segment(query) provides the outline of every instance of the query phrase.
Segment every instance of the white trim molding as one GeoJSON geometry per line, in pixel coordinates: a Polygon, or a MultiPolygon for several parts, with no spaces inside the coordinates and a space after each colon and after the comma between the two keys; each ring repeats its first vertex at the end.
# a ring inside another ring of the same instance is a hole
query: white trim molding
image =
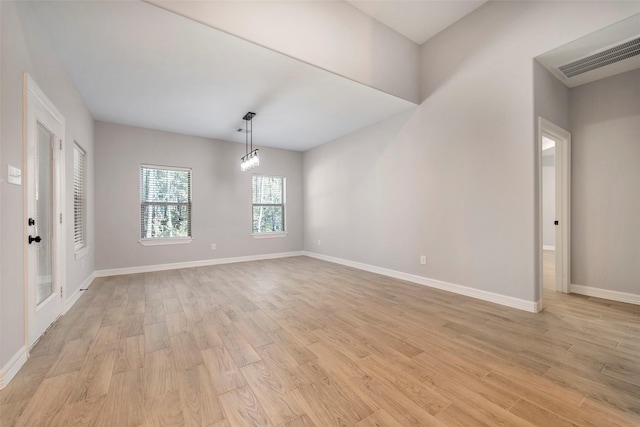
{"type": "Polygon", "coordinates": [[[272,232],[256,233],[252,233],[253,238],[256,239],[280,238],[283,238],[287,236],[288,232],[284,231],[285,232],[272,232]]]}
{"type": "Polygon", "coordinates": [[[543,245],[543,250],[546,250],[555,251],[555,246],[551,245],[543,245]]]}
{"type": "Polygon", "coordinates": [[[632,304],[640,305],[640,295],[599,288],[573,284],[570,287],[570,292],[583,295],[632,304]]]}
{"type": "Polygon", "coordinates": [[[66,298],[64,302],[63,314],[66,314],[69,310],[75,304],[82,294],[82,289],[88,289],[96,277],[96,273],[92,272],[82,284],[78,287],[74,293],[66,298]]]}
{"type": "Polygon", "coordinates": [[[7,363],[0,372],[0,390],[4,389],[9,382],[11,381],[28,359],[28,355],[26,346],[23,346],[7,363]]]}
{"type": "MultiPolygon", "coordinates": [[[[554,226],[555,232],[555,290],[566,293],[570,292],[571,248],[571,133],[539,115],[537,129],[538,149],[537,160],[539,164],[537,172],[538,193],[536,202],[538,211],[538,240],[543,243],[543,226],[542,221],[543,215],[541,191],[542,186],[541,160],[544,136],[555,141],[555,218],[558,223],[554,226]]],[[[538,289],[541,295],[543,287],[543,275],[542,256],[538,261],[538,289]]]]}
{"type": "Polygon", "coordinates": [[[301,251],[294,252],[276,253],[247,256],[214,259],[165,264],[161,264],[133,267],[118,268],[114,269],[100,270],[95,272],[96,277],[104,277],[121,275],[142,273],[162,271],[186,268],[198,267],[225,264],[281,258],[300,256],[305,254],[301,251]]]}
{"type": "Polygon", "coordinates": [[[144,246],[160,246],[169,245],[184,244],[188,244],[192,243],[193,239],[192,237],[175,237],[171,238],[146,238],[138,240],[139,243],[144,246]]]}
{"type": "Polygon", "coordinates": [[[536,313],[540,311],[540,301],[534,302],[468,287],[412,274],[352,261],[307,251],[304,251],[304,255],[314,258],[347,266],[366,271],[390,277],[411,282],[430,287],[498,304],[530,312],[536,313]]]}

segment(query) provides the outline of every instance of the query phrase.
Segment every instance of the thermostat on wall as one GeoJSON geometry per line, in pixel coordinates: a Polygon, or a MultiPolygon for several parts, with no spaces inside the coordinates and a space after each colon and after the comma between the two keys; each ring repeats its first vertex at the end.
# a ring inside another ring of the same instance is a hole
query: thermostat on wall
{"type": "Polygon", "coordinates": [[[21,170],[18,168],[8,165],[8,183],[17,185],[21,185],[21,170]]]}

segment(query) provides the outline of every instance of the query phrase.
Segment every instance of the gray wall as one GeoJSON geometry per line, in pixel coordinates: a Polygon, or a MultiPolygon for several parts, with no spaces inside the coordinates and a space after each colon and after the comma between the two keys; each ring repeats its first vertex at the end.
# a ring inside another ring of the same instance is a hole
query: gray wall
{"type": "Polygon", "coordinates": [[[96,122],[95,130],[96,146],[96,193],[100,195],[96,202],[97,242],[96,269],[100,270],[286,252],[302,250],[303,240],[302,217],[302,153],[276,149],[260,148],[261,166],[246,172],[240,172],[240,158],[244,153],[244,144],[209,139],[101,122],[96,122]],[[192,242],[188,244],[146,247],[139,243],[140,227],[139,167],[141,163],[192,168],[192,242]],[[251,174],[284,175],[287,179],[286,210],[288,235],[283,238],[254,239],[251,234],[251,174]],[[210,249],[212,242],[218,246],[216,252],[210,249]]]}
{"type": "Polygon", "coordinates": [[[421,85],[423,102],[412,114],[400,116],[304,153],[305,207],[305,250],[375,265],[531,301],[538,301],[538,216],[537,165],[532,58],[640,10],[640,4],[619,3],[531,2],[489,2],[427,42],[421,49],[421,85]],[[419,265],[419,255],[427,255],[427,266],[419,265]]]}
{"type": "Polygon", "coordinates": [[[572,138],[572,283],[580,285],[636,294],[640,294],[638,283],[640,270],[640,69],[572,89],[570,95],[572,138]]]}
{"type": "Polygon", "coordinates": [[[543,240],[543,246],[555,246],[555,227],[553,223],[555,219],[555,158],[555,147],[546,151],[542,159],[542,218],[543,240]]]}
{"type": "Polygon", "coordinates": [[[24,318],[23,249],[24,241],[23,224],[26,219],[23,210],[23,198],[24,186],[9,185],[6,181],[7,164],[23,169],[23,73],[27,71],[66,118],[66,176],[65,189],[66,193],[67,279],[66,287],[67,297],[72,295],[94,270],[93,169],[93,119],[63,66],[53,54],[48,40],[32,22],[29,4],[2,1],[0,5],[1,11],[1,105],[1,160],[0,169],[3,179],[0,189],[1,209],[0,233],[1,237],[0,256],[2,267],[0,274],[0,288],[1,298],[0,317],[2,328],[0,339],[0,368],[25,344],[24,318]],[[88,232],[89,253],[79,261],[74,259],[73,244],[73,156],[72,144],[75,139],[87,150],[88,232]]]}
{"type": "MultiPolygon", "coordinates": [[[[536,134],[536,138],[540,138],[537,134],[538,118],[542,117],[567,130],[570,130],[569,99],[569,89],[541,65],[537,61],[533,61],[534,105],[534,127],[536,134]]],[[[555,246],[555,229],[552,223],[555,218],[555,171],[554,156],[545,156],[538,159],[541,163],[542,177],[542,198],[540,202],[542,206],[542,234],[543,238],[542,245],[555,246]]],[[[536,147],[536,156],[538,155],[536,147]]],[[[538,184],[536,181],[536,189],[538,184]]]]}
{"type": "Polygon", "coordinates": [[[536,61],[533,61],[534,69],[534,117],[535,121],[534,125],[537,131],[537,118],[542,117],[569,131],[570,126],[569,103],[569,89],[546,69],[536,61]]]}

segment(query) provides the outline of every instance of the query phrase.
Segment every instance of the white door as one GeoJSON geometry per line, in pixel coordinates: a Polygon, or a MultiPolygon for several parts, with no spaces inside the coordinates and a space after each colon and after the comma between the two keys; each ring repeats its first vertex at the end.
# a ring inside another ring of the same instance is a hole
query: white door
{"type": "Polygon", "coordinates": [[[25,282],[28,311],[27,316],[28,346],[31,347],[45,331],[62,313],[62,229],[61,224],[62,174],[62,142],[64,135],[64,118],[37,86],[30,76],[25,74],[24,82],[25,90],[25,165],[26,173],[25,190],[26,208],[25,259],[27,264],[25,282]]]}
{"type": "MultiPolygon", "coordinates": [[[[554,222],[555,232],[555,291],[570,293],[570,229],[571,169],[571,134],[566,130],[539,116],[538,129],[540,151],[538,158],[542,158],[543,139],[549,139],[555,143],[555,218],[554,222]]],[[[541,234],[544,224],[540,225],[541,234]]],[[[542,208],[539,214],[542,219],[542,208]]],[[[539,188],[543,186],[539,180],[539,188]]],[[[542,176],[541,170],[538,176],[542,176]]],[[[542,234],[539,239],[542,241],[542,234]]]]}

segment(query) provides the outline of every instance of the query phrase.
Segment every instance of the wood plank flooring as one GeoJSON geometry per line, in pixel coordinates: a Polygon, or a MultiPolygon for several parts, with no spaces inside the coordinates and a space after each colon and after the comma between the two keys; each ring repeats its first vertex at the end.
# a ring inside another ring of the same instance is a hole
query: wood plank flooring
{"type": "Polygon", "coordinates": [[[543,289],[555,290],[555,250],[542,250],[543,255],[542,259],[543,263],[543,289]]]}
{"type": "Polygon", "coordinates": [[[55,323],[33,350],[30,359],[0,395],[0,425],[8,426],[322,426],[492,426],[497,425],[520,426],[623,426],[640,425],[640,306],[545,291],[545,311],[533,314],[305,257],[270,260],[97,279],[70,311],[55,323]]]}

